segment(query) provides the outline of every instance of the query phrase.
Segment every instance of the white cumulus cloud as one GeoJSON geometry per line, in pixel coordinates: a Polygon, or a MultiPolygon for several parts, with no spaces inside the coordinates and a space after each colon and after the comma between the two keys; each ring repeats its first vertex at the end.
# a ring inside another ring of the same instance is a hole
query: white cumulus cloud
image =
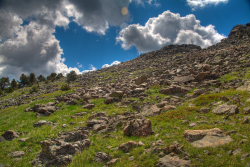
{"type": "Polygon", "coordinates": [[[204,7],[208,5],[217,5],[221,3],[228,3],[229,0],[187,0],[188,5],[192,7],[193,9],[197,8],[201,8],[204,7]]]}
{"type": "Polygon", "coordinates": [[[121,43],[122,47],[125,49],[129,49],[132,47],[136,47],[139,52],[146,52],[159,49],[166,45],[175,44],[194,44],[202,47],[203,48],[210,46],[219,42],[225,37],[217,32],[213,25],[203,26],[201,25],[200,21],[196,19],[195,15],[191,14],[186,16],[181,16],[177,13],[173,13],[169,11],[165,11],[157,17],[150,18],[145,25],[133,24],[126,27],[121,30],[117,38],[117,42],[121,43]]]}
{"type": "Polygon", "coordinates": [[[129,13],[126,15],[122,14],[122,8],[127,8],[132,1],[130,0],[50,0],[0,0],[0,72],[0,77],[3,76],[19,77],[21,73],[29,73],[34,72],[38,75],[39,74],[47,75],[53,72],[61,73],[65,74],[73,70],[79,74],[85,72],[97,70],[93,65],[89,70],[82,71],[78,69],[82,67],[79,63],[74,67],[68,67],[65,63],[65,59],[63,56],[63,50],[60,46],[60,41],[55,36],[56,27],[63,27],[67,28],[69,23],[73,21],[79,24],[84,29],[90,32],[95,32],[104,35],[107,30],[110,26],[121,26],[129,17],[129,13]]]}
{"type": "Polygon", "coordinates": [[[105,64],[101,67],[103,68],[107,68],[115,65],[118,65],[122,62],[118,61],[115,61],[110,64],[105,64]]]}

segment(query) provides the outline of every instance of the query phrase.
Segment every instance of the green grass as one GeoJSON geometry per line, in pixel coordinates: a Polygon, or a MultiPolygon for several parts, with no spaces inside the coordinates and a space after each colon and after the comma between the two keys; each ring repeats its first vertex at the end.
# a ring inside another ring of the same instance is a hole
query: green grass
{"type": "Polygon", "coordinates": [[[250,68],[246,68],[246,69],[241,70],[243,71],[232,72],[228,74],[223,75],[221,78],[218,79],[223,83],[232,82],[230,81],[239,80],[249,80],[250,78],[250,68]]]}
{"type": "MultiPolygon", "coordinates": [[[[250,98],[250,92],[242,91],[237,91],[233,89],[219,92],[202,95],[194,99],[187,101],[176,109],[171,111],[165,112],[160,115],[148,118],[152,121],[153,129],[155,134],[148,137],[128,137],[123,135],[123,128],[119,127],[116,131],[105,134],[94,133],[89,137],[92,142],[90,147],[74,157],[73,162],[68,166],[73,167],[103,167],[105,164],[95,162],[94,159],[97,152],[104,152],[108,153],[114,158],[119,158],[119,161],[113,166],[122,167],[152,167],[156,165],[159,158],[157,154],[145,151],[151,147],[153,142],[161,139],[166,144],[161,147],[166,147],[176,141],[183,145],[185,150],[190,156],[193,166],[205,167],[209,166],[218,167],[224,166],[225,167],[245,167],[250,161],[250,157],[240,161],[241,156],[245,153],[250,153],[250,133],[245,133],[249,131],[250,124],[242,124],[242,120],[245,115],[241,112],[243,107],[250,107],[250,103],[245,101],[250,98]],[[236,130],[238,132],[231,135],[234,141],[229,144],[214,148],[194,148],[183,136],[185,130],[192,129],[207,129],[216,127],[226,131],[236,130]],[[197,112],[203,107],[207,107],[212,110],[215,103],[220,102],[239,105],[240,109],[240,114],[233,116],[228,120],[223,120],[224,116],[216,115],[211,112],[206,114],[197,112]],[[146,145],[135,148],[129,153],[125,153],[117,149],[121,144],[132,140],[133,141],[141,141],[146,145]],[[229,155],[228,152],[241,147],[242,151],[239,155],[229,155]],[[184,119],[190,122],[204,121],[191,128],[188,123],[183,123],[184,119]],[[245,138],[249,140],[245,144],[241,144],[240,141],[245,138]],[[209,157],[206,153],[206,150],[210,152],[209,157]],[[132,155],[135,160],[129,160],[132,155]]],[[[63,103],[59,104],[60,109],[48,117],[37,117],[35,113],[31,112],[24,112],[25,109],[36,104],[43,104],[54,101],[55,97],[67,93],[73,92],[76,90],[63,91],[59,90],[52,93],[41,95],[30,103],[24,105],[6,108],[0,112],[0,135],[7,130],[14,130],[21,133],[20,138],[28,138],[27,142],[21,142],[17,139],[10,141],[0,142],[0,164],[7,164],[14,167],[32,167],[31,163],[37,156],[41,150],[40,141],[57,137],[60,132],[65,131],[70,131],[75,128],[85,126],[89,116],[97,112],[104,112],[110,116],[127,112],[135,112],[131,105],[125,106],[121,103],[105,104],[103,98],[94,99],[90,101],[96,105],[92,110],[83,109],[81,105],[67,105],[63,103]],[[43,126],[39,128],[34,128],[33,124],[40,120],[46,120],[54,122],[56,126],[43,126]],[[9,157],[9,153],[15,151],[25,151],[26,155],[20,160],[16,160],[9,157]],[[73,118],[70,116],[83,111],[88,113],[82,117],[73,118]],[[68,124],[66,128],[61,127],[64,124],[68,124]]],[[[136,98],[129,98],[124,100],[135,100],[139,105],[146,102],[155,103],[159,102],[165,98],[170,97],[160,93],[161,86],[154,86],[145,92],[148,96],[143,100],[136,98]]],[[[20,96],[20,92],[29,90],[20,89],[7,96],[12,97],[20,96]]]]}

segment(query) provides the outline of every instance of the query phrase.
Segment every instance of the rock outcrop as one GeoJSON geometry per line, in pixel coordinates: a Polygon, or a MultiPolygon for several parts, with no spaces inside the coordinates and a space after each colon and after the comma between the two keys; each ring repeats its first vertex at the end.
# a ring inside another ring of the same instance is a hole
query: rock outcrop
{"type": "Polygon", "coordinates": [[[217,128],[213,128],[215,129],[199,130],[186,130],[184,134],[185,138],[195,147],[216,147],[222,145],[227,144],[233,141],[231,137],[227,135],[221,130],[217,128]]]}

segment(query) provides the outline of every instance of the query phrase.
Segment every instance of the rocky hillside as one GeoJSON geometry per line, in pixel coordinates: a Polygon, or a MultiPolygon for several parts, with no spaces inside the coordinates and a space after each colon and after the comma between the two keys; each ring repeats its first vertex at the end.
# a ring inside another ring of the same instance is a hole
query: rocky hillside
{"type": "Polygon", "coordinates": [[[29,87],[19,89],[8,95],[0,97],[0,167],[27,167],[31,166],[46,167],[60,167],[64,166],[75,167],[93,167],[106,166],[129,167],[187,167],[191,166],[198,167],[246,167],[250,166],[250,114],[250,24],[235,26],[228,37],[218,44],[205,49],[192,45],[173,45],[164,47],[160,50],[144,54],[137,58],[119,65],[78,76],[77,80],[70,84],[71,90],[60,90],[66,79],[49,83],[42,83],[37,92],[31,92],[29,87]]]}

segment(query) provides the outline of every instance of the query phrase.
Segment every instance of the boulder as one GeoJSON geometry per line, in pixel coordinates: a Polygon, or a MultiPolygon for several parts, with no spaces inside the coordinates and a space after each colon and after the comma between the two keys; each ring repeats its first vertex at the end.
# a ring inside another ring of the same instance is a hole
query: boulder
{"type": "Polygon", "coordinates": [[[199,130],[186,130],[184,134],[184,137],[195,147],[201,148],[204,147],[215,147],[226,144],[231,143],[229,142],[233,141],[231,137],[227,135],[221,130],[218,128],[213,128],[215,129],[199,130]]]}
{"type": "Polygon", "coordinates": [[[130,121],[129,121],[125,127],[124,130],[124,135],[129,136],[148,136],[153,134],[154,133],[152,129],[152,125],[150,120],[148,119],[135,119],[130,121]]]}
{"type": "Polygon", "coordinates": [[[9,130],[5,132],[2,136],[4,139],[10,141],[14,139],[19,137],[18,133],[12,130],[9,130]]]}
{"type": "Polygon", "coordinates": [[[159,161],[157,165],[157,167],[189,167],[191,166],[191,162],[190,160],[186,160],[182,159],[177,156],[173,156],[167,155],[159,159],[159,161]]]}
{"type": "Polygon", "coordinates": [[[226,114],[230,115],[237,114],[239,111],[238,106],[234,105],[233,105],[224,104],[220,105],[215,108],[214,108],[212,112],[219,115],[226,114]]]}

